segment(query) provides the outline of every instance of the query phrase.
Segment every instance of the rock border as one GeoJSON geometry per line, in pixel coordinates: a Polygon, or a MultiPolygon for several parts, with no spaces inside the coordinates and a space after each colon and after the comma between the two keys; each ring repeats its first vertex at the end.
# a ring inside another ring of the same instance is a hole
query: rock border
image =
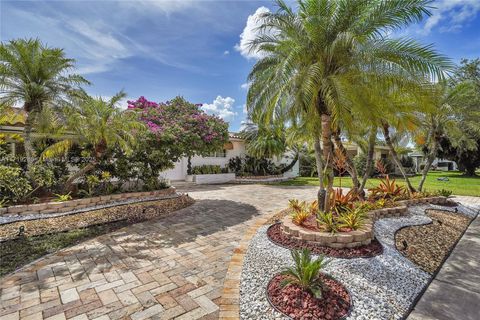
{"type": "Polygon", "coordinates": [[[359,246],[370,244],[374,238],[373,225],[371,221],[366,222],[359,230],[355,230],[350,232],[338,232],[334,233],[328,232],[322,232],[310,230],[293,223],[291,217],[288,215],[282,219],[282,231],[292,237],[297,239],[315,243],[324,246],[336,249],[361,247],[359,246]]]}
{"type": "Polygon", "coordinates": [[[94,208],[98,206],[114,204],[117,202],[132,200],[138,200],[171,195],[176,194],[176,189],[172,187],[160,190],[141,192],[137,192],[114,194],[102,196],[85,198],[78,199],[60,202],[50,202],[34,204],[9,206],[10,207],[0,208],[0,216],[48,214],[64,213],[80,209],[94,208]]]}
{"type": "Polygon", "coordinates": [[[374,238],[373,223],[379,219],[397,217],[408,215],[408,206],[423,204],[443,204],[447,201],[446,197],[439,196],[424,198],[398,201],[399,206],[377,209],[367,212],[368,217],[372,220],[367,220],[364,226],[357,230],[346,232],[338,232],[334,233],[314,231],[295,224],[292,221],[291,217],[288,215],[281,220],[283,232],[297,239],[316,243],[322,246],[326,246],[336,249],[361,247],[363,245],[369,245],[374,238]]]}

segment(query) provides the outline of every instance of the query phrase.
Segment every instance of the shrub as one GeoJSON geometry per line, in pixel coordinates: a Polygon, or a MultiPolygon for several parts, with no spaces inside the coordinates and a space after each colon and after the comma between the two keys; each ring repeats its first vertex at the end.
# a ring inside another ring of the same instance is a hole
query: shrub
{"type": "Polygon", "coordinates": [[[199,166],[196,166],[192,168],[192,173],[195,174],[218,174],[222,173],[222,170],[220,166],[218,165],[203,165],[199,166]]]}
{"type": "Polygon", "coordinates": [[[16,167],[12,167],[0,165],[0,193],[1,197],[0,200],[4,203],[15,203],[21,200],[31,192],[32,188],[28,180],[24,176],[23,172],[20,168],[16,167]]]}
{"type": "Polygon", "coordinates": [[[72,198],[70,191],[68,194],[55,194],[56,198],[55,197],[54,202],[61,202],[68,201],[72,199],[72,198]]]}
{"type": "Polygon", "coordinates": [[[291,215],[293,223],[300,225],[310,216],[310,208],[307,208],[307,205],[305,201],[300,202],[296,199],[293,199],[289,201],[289,205],[290,207],[293,211],[291,215]]]}
{"type": "Polygon", "coordinates": [[[332,208],[333,212],[340,213],[347,210],[348,209],[353,207],[354,203],[354,201],[358,198],[356,194],[351,190],[343,196],[343,191],[341,188],[337,188],[334,192],[330,194],[330,201],[332,208]]]}
{"type": "Polygon", "coordinates": [[[365,210],[364,210],[360,208],[351,209],[349,208],[344,212],[339,215],[338,220],[338,227],[340,228],[344,228],[352,230],[357,230],[363,226],[367,217],[366,214],[365,210]]]}
{"type": "Polygon", "coordinates": [[[447,197],[451,196],[453,192],[451,190],[441,189],[439,190],[437,190],[436,193],[437,195],[447,197]]]}
{"type": "Polygon", "coordinates": [[[358,154],[353,158],[353,162],[356,169],[359,175],[359,176],[363,176],[365,174],[367,162],[367,155],[363,152],[358,154]]]}
{"type": "Polygon", "coordinates": [[[37,187],[41,187],[50,188],[56,183],[54,171],[46,165],[44,164],[38,163],[33,166],[32,167],[29,173],[29,175],[32,180],[37,187]]]}
{"type": "Polygon", "coordinates": [[[317,222],[320,228],[327,232],[331,232],[334,233],[338,231],[338,227],[335,215],[330,211],[331,212],[318,211],[317,216],[317,222]]]}
{"type": "Polygon", "coordinates": [[[302,251],[292,250],[291,253],[295,266],[286,268],[281,274],[287,277],[282,282],[282,286],[297,285],[303,289],[303,290],[311,292],[315,298],[320,299],[322,298],[323,287],[323,283],[320,277],[320,271],[327,265],[328,261],[325,260],[323,256],[319,256],[317,259],[313,259],[311,253],[308,249],[303,249],[302,251]]]}
{"type": "Polygon", "coordinates": [[[376,187],[369,190],[371,199],[376,200],[381,198],[386,199],[396,199],[405,198],[406,194],[406,190],[404,186],[399,186],[394,179],[390,179],[388,175],[385,178],[381,180],[380,184],[376,187]]]}

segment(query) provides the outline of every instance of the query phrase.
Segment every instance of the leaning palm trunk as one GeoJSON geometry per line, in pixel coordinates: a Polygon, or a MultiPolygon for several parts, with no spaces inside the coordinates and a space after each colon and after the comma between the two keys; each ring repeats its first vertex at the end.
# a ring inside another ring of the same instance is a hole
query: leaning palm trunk
{"type": "Polygon", "coordinates": [[[349,156],[347,151],[344,146],[341,140],[339,131],[338,130],[333,133],[335,144],[335,146],[341,151],[344,156],[346,160],[346,166],[347,170],[351,177],[353,186],[352,189],[354,193],[358,195],[362,198],[364,197],[364,193],[363,189],[360,188],[360,182],[358,178],[358,174],[356,169],[352,160],[349,156]]]}
{"type": "Polygon", "coordinates": [[[436,134],[432,132],[432,138],[431,136],[432,142],[432,146],[427,157],[427,161],[422,172],[422,177],[419,183],[418,190],[418,191],[422,191],[425,180],[432,164],[436,156],[436,154],[438,150],[438,138],[436,134]]]}
{"type": "Polygon", "coordinates": [[[96,161],[95,161],[88,164],[84,167],[69,177],[65,183],[65,189],[68,191],[73,191],[74,187],[73,188],[75,180],[83,176],[95,168],[96,164],[96,161]]]}
{"type": "Polygon", "coordinates": [[[370,133],[368,144],[368,149],[367,154],[366,165],[365,170],[360,188],[364,193],[364,191],[366,183],[372,172],[373,166],[373,159],[375,146],[376,138],[376,132],[377,132],[376,128],[372,128],[372,130],[370,133]]]}
{"type": "Polygon", "coordinates": [[[32,113],[27,113],[24,130],[24,145],[27,164],[27,171],[30,171],[35,162],[35,150],[34,150],[31,138],[32,129],[34,120],[34,117],[32,113]]]}
{"type": "Polygon", "coordinates": [[[318,202],[319,206],[319,209],[323,211],[325,208],[325,199],[326,193],[324,185],[323,172],[322,149],[321,150],[320,138],[317,136],[315,136],[314,147],[314,151],[317,170],[317,173],[319,181],[319,189],[317,195],[318,202]]]}
{"type": "Polygon", "coordinates": [[[299,153],[297,152],[295,152],[294,158],[292,160],[289,164],[281,169],[281,172],[282,174],[290,170],[294,167],[297,162],[299,158],[299,153]]]}
{"type": "Polygon", "coordinates": [[[323,112],[321,115],[322,139],[322,144],[324,161],[324,169],[323,174],[326,175],[327,181],[326,192],[324,202],[324,210],[328,211],[330,207],[329,201],[330,195],[333,189],[333,185],[334,179],[332,160],[333,160],[333,149],[331,124],[331,115],[327,113],[323,112]]]}
{"type": "Polygon", "coordinates": [[[400,161],[397,153],[394,147],[390,137],[389,130],[389,124],[385,122],[382,124],[383,128],[383,132],[385,139],[385,141],[388,147],[393,160],[404,178],[408,188],[408,192],[411,193],[416,192],[415,188],[412,185],[408,177],[404,168],[400,161]]]}

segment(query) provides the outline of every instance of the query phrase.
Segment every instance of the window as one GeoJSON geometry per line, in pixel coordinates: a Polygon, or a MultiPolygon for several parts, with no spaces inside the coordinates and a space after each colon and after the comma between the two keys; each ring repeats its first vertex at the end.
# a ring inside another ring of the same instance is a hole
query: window
{"type": "Polygon", "coordinates": [[[207,157],[218,157],[223,158],[221,157],[226,157],[226,151],[225,149],[222,149],[215,151],[208,154],[207,157]]]}

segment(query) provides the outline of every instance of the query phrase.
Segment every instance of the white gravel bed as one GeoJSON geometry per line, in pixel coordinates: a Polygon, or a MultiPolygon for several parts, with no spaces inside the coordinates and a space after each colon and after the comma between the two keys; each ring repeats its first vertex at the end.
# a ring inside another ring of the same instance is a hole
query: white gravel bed
{"type": "Polygon", "coordinates": [[[44,219],[75,214],[90,211],[113,207],[123,205],[145,202],[178,198],[184,194],[179,193],[175,193],[177,194],[167,196],[149,197],[138,199],[133,199],[118,201],[102,205],[99,205],[90,207],[63,212],[46,214],[42,214],[10,215],[0,216],[0,225],[19,221],[32,220],[44,219]]]}
{"type": "MultiPolygon", "coordinates": [[[[375,223],[375,235],[384,248],[383,254],[372,258],[364,258],[346,259],[332,258],[324,271],[343,283],[350,292],[353,302],[353,308],[347,319],[402,319],[417,296],[428,282],[431,276],[416,266],[395,249],[394,235],[397,230],[404,226],[424,224],[432,221],[425,214],[425,209],[432,208],[453,211],[455,208],[432,205],[409,207],[409,215],[404,217],[381,219],[375,223]]],[[[257,232],[250,244],[243,265],[240,287],[240,319],[289,319],[271,308],[266,296],[266,287],[271,278],[286,266],[293,264],[289,250],[276,245],[269,240],[266,234],[268,226],[262,226],[257,232]]],[[[462,206],[457,207],[459,211],[473,218],[478,213],[478,209],[462,206]]]]}

